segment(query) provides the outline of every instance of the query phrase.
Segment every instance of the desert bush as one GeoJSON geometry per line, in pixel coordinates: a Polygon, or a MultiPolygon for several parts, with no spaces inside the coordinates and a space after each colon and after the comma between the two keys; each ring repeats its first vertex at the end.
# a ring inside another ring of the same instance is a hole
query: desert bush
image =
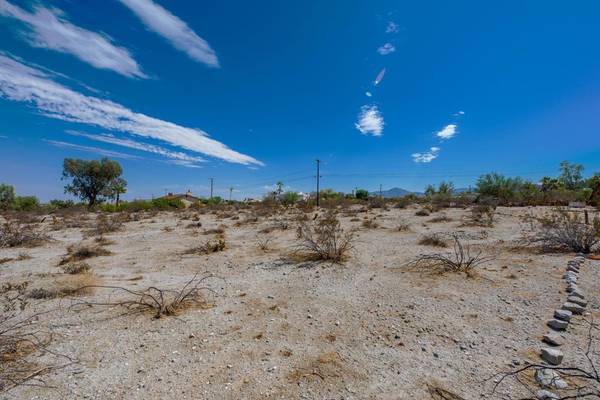
{"type": "Polygon", "coordinates": [[[369,193],[367,190],[363,189],[357,189],[355,192],[355,198],[361,200],[367,200],[369,197],[369,193]]]}
{"type": "Polygon", "coordinates": [[[374,229],[379,227],[379,225],[375,218],[366,218],[362,221],[361,225],[363,228],[370,229],[374,229]]]}
{"type": "Polygon", "coordinates": [[[289,191],[284,193],[281,197],[281,201],[283,205],[290,206],[295,204],[300,200],[300,196],[297,192],[289,191]]]}
{"type": "Polygon", "coordinates": [[[436,233],[432,233],[434,234],[427,234],[421,237],[418,242],[419,245],[429,246],[436,247],[447,247],[447,243],[444,241],[440,234],[436,233]]]}
{"type": "Polygon", "coordinates": [[[587,225],[580,216],[565,209],[557,209],[553,214],[537,219],[538,227],[537,232],[530,242],[535,244],[539,242],[545,250],[563,250],[579,252],[588,254],[593,251],[598,243],[600,243],[600,219],[596,215],[591,224],[587,225]]]}
{"type": "Polygon", "coordinates": [[[494,221],[496,206],[489,204],[476,204],[471,207],[471,211],[470,222],[475,225],[491,227],[493,225],[494,221]]]}
{"type": "Polygon", "coordinates": [[[258,249],[264,252],[266,252],[270,250],[270,246],[271,238],[267,238],[269,237],[265,238],[259,238],[257,241],[257,245],[258,249]]]}
{"type": "Polygon", "coordinates": [[[199,245],[185,251],[184,254],[189,254],[206,255],[218,252],[224,251],[226,248],[226,244],[225,239],[223,235],[217,235],[213,238],[199,245]]]}
{"type": "Polygon", "coordinates": [[[62,269],[65,274],[69,274],[74,275],[78,274],[89,273],[91,270],[91,266],[84,262],[82,263],[75,263],[67,264],[62,266],[62,269]]]}
{"type": "Polygon", "coordinates": [[[121,215],[109,216],[100,213],[95,222],[94,227],[85,233],[89,236],[101,236],[105,234],[115,232],[121,229],[123,225],[122,218],[119,216],[121,215]]]}
{"type": "Polygon", "coordinates": [[[471,254],[470,247],[462,244],[458,235],[452,235],[454,243],[452,254],[443,254],[439,253],[431,254],[423,254],[408,263],[408,267],[424,267],[443,272],[465,272],[468,276],[472,274],[474,269],[483,263],[491,260],[491,257],[483,257],[481,251],[474,255],[471,254]]]}
{"type": "Polygon", "coordinates": [[[77,245],[72,245],[67,248],[67,253],[62,259],[58,265],[64,265],[70,263],[79,261],[95,257],[102,256],[111,255],[112,253],[108,250],[104,248],[99,245],[94,245],[81,244],[77,245]]]}
{"type": "Polygon", "coordinates": [[[0,225],[0,248],[5,247],[33,247],[38,246],[50,239],[45,234],[34,231],[31,225],[24,225],[10,221],[0,225]]]}
{"type": "Polygon", "coordinates": [[[445,215],[440,215],[435,217],[434,217],[429,220],[428,221],[428,222],[433,223],[447,222],[451,222],[452,220],[451,218],[445,215]]]}
{"type": "Polygon", "coordinates": [[[430,214],[430,212],[426,209],[424,208],[418,209],[415,213],[416,216],[429,216],[430,214]]]}
{"type": "Polygon", "coordinates": [[[299,225],[297,232],[297,236],[300,241],[296,248],[296,254],[312,260],[329,261],[336,263],[343,262],[348,256],[353,247],[354,235],[353,231],[346,232],[341,228],[340,223],[334,212],[328,212],[324,217],[311,223],[306,222],[299,225]]]}
{"type": "Polygon", "coordinates": [[[410,231],[410,224],[407,222],[403,220],[400,220],[397,225],[396,228],[397,231],[402,232],[406,232],[410,231]]]}

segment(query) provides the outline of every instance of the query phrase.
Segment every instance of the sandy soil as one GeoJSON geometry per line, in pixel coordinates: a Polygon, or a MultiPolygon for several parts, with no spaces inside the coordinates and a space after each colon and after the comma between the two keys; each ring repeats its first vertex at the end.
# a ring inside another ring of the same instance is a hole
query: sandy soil
{"type": "MultiPolygon", "coordinates": [[[[72,307],[73,303],[125,299],[127,294],[103,288],[80,296],[41,300],[30,299],[26,312],[53,310],[35,320],[38,328],[55,333],[49,349],[76,362],[43,375],[48,388],[20,386],[0,396],[6,399],[429,399],[428,385],[438,385],[466,399],[519,397],[523,390],[512,380],[500,386],[492,396],[493,375],[528,362],[539,362],[540,337],[547,331],[545,323],[566,298],[562,273],[574,254],[543,254],[514,246],[530,226],[522,218],[544,210],[527,208],[499,208],[493,228],[464,225],[469,210],[451,209],[420,217],[410,208],[339,214],[345,229],[357,228],[356,245],[348,261],[340,265],[290,261],[288,255],[297,242],[293,215],[270,216],[239,226],[246,216],[237,213],[233,219],[206,213],[198,216],[201,227],[191,227],[190,213],[160,213],[152,217],[125,223],[119,231],[104,235],[113,243],[103,246],[113,254],[87,259],[97,283],[140,290],[150,286],[179,289],[196,274],[216,276],[205,283],[215,292],[205,294],[212,306],[191,308],[174,317],[155,319],[148,313],[130,314],[124,308],[100,306],[72,307]],[[418,254],[451,250],[418,245],[423,233],[460,233],[472,247],[495,259],[482,265],[473,277],[449,273],[441,275],[407,268],[405,264],[418,254]],[[227,250],[207,255],[183,254],[211,237],[203,231],[224,225],[227,250]],[[364,218],[375,218],[378,228],[366,228],[361,225],[364,218]],[[447,222],[429,222],[441,213],[452,219],[447,222]],[[397,231],[400,221],[410,224],[409,231],[397,231]],[[267,251],[258,247],[266,238],[270,238],[267,251]],[[266,234],[259,231],[272,226],[277,228],[266,234]]],[[[69,245],[94,240],[83,236],[86,228],[53,229],[51,218],[41,225],[54,239],[40,247],[0,249],[0,258],[29,258],[0,263],[1,283],[30,282],[27,290],[51,286],[64,276],[58,266],[69,245]]],[[[585,261],[579,285],[590,302],[587,310],[600,317],[600,261],[585,261]]],[[[587,330],[576,318],[565,334],[565,364],[581,363],[587,330]]],[[[39,364],[51,363],[68,364],[64,360],[47,354],[32,360],[39,364]]],[[[93,225],[94,214],[83,217],[93,225]]]]}

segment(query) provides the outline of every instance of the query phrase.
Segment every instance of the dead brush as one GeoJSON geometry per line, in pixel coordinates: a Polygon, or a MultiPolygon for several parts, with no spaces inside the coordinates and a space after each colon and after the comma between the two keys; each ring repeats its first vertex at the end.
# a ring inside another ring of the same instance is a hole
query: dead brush
{"type": "Polygon", "coordinates": [[[430,212],[424,208],[418,209],[415,213],[416,216],[429,216],[430,214],[430,212]]]}
{"type": "Polygon", "coordinates": [[[42,315],[51,311],[28,313],[26,309],[27,305],[24,295],[26,285],[8,287],[4,285],[2,289],[3,296],[0,301],[0,352],[0,394],[4,395],[16,387],[24,385],[46,387],[45,381],[40,377],[47,373],[67,366],[73,363],[69,357],[56,353],[48,349],[53,337],[52,332],[41,329],[38,320],[42,315]],[[41,364],[37,361],[29,361],[34,354],[39,361],[42,355],[48,364],[41,364]]]}
{"type": "Polygon", "coordinates": [[[206,255],[218,252],[224,251],[226,248],[226,243],[224,235],[216,235],[215,237],[199,245],[186,250],[183,254],[187,254],[206,255]]]}
{"type": "Polygon", "coordinates": [[[440,216],[436,216],[428,220],[428,222],[433,223],[437,223],[450,222],[454,221],[449,217],[445,215],[438,215],[440,216]]]}
{"type": "Polygon", "coordinates": [[[300,241],[294,252],[295,255],[305,259],[320,261],[330,261],[334,263],[340,263],[346,260],[353,247],[354,237],[354,230],[346,232],[342,229],[339,221],[334,212],[328,212],[325,216],[311,223],[302,223],[297,230],[297,236],[300,241]]]}
{"type": "Polygon", "coordinates": [[[487,204],[479,204],[471,206],[471,214],[469,219],[468,224],[477,226],[492,227],[494,223],[495,214],[496,206],[487,204]]]}
{"type": "Polygon", "coordinates": [[[113,253],[99,245],[81,244],[78,245],[70,245],[67,249],[67,253],[62,259],[58,265],[62,265],[87,259],[100,256],[105,256],[110,255],[113,253]]]}
{"type": "Polygon", "coordinates": [[[13,221],[10,221],[0,225],[0,248],[7,247],[34,247],[42,245],[49,240],[49,237],[42,233],[35,231],[32,225],[24,225],[13,221]]]}
{"type": "Polygon", "coordinates": [[[85,236],[101,236],[106,234],[116,232],[123,228],[123,224],[122,217],[119,215],[108,216],[104,214],[100,214],[96,219],[94,226],[92,228],[85,232],[85,236]]]}
{"type": "Polygon", "coordinates": [[[26,295],[27,298],[36,299],[50,299],[69,296],[83,296],[92,294],[94,286],[100,282],[100,279],[96,276],[88,272],[88,273],[57,275],[55,275],[52,281],[47,283],[45,286],[33,288],[28,291],[26,295]]]}
{"type": "Polygon", "coordinates": [[[435,233],[431,234],[427,234],[421,237],[418,242],[419,245],[435,247],[440,247],[444,248],[447,247],[447,244],[443,238],[439,233],[435,233]]]}
{"type": "Polygon", "coordinates": [[[223,235],[225,232],[225,226],[221,225],[220,226],[216,228],[208,229],[204,230],[203,234],[206,235],[223,235]]]}
{"type": "Polygon", "coordinates": [[[164,289],[152,286],[144,290],[133,290],[117,286],[94,286],[95,289],[107,289],[124,294],[129,297],[128,299],[105,302],[83,302],[75,303],[70,307],[75,308],[92,306],[123,307],[129,311],[136,313],[150,313],[157,319],[167,316],[176,316],[188,309],[195,308],[201,308],[205,309],[213,307],[213,304],[206,300],[206,292],[214,294],[214,290],[205,285],[206,281],[215,277],[212,275],[207,275],[200,278],[197,273],[193,278],[186,282],[184,286],[180,289],[164,289]]]}
{"type": "Polygon", "coordinates": [[[64,265],[63,264],[62,269],[63,273],[68,274],[74,275],[78,274],[82,274],[91,272],[91,266],[88,264],[84,262],[80,263],[76,263],[64,265]]]}
{"type": "Polygon", "coordinates": [[[257,248],[262,251],[265,252],[271,251],[270,250],[270,248],[271,238],[266,237],[268,238],[259,238],[257,241],[257,248]]]}
{"type": "Polygon", "coordinates": [[[407,264],[408,267],[415,267],[419,268],[423,267],[440,272],[462,272],[471,277],[474,269],[483,263],[493,260],[493,257],[483,257],[481,251],[472,256],[470,247],[462,244],[458,235],[453,234],[454,245],[452,254],[444,254],[440,253],[428,254],[422,254],[407,264]]]}
{"type": "Polygon", "coordinates": [[[410,230],[410,224],[407,222],[403,220],[400,220],[397,225],[396,227],[396,231],[403,232],[409,232],[410,230]]]}
{"type": "Polygon", "coordinates": [[[532,238],[527,241],[531,244],[541,244],[543,249],[549,251],[573,251],[588,254],[594,250],[600,241],[600,219],[597,215],[590,224],[587,224],[576,214],[564,209],[557,209],[555,212],[542,218],[537,218],[537,231],[532,238]]]}
{"type": "Polygon", "coordinates": [[[379,227],[379,223],[374,219],[376,218],[369,218],[367,217],[362,221],[361,226],[366,229],[375,229],[379,227]]]}

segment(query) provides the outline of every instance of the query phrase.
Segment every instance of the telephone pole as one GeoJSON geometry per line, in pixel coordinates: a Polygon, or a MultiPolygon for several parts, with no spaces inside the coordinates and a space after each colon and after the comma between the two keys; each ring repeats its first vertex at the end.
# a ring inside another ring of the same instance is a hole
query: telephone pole
{"type": "Polygon", "coordinates": [[[382,198],[382,184],[380,184],[379,190],[380,198],[382,198]]]}
{"type": "Polygon", "coordinates": [[[230,193],[229,198],[229,202],[233,201],[232,200],[232,193],[234,189],[235,188],[231,187],[229,189],[230,193]]]}
{"type": "Polygon", "coordinates": [[[319,200],[320,194],[319,196],[320,188],[320,160],[318,159],[316,159],[317,168],[316,183],[316,206],[319,207],[319,200]]]}
{"type": "Polygon", "coordinates": [[[214,198],[213,197],[213,186],[214,178],[209,178],[210,180],[210,199],[214,198]]]}

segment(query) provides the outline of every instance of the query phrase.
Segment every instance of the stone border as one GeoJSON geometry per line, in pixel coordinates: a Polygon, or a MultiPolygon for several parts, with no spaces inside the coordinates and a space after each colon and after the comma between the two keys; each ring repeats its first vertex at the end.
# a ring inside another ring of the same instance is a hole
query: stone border
{"type": "MultiPolygon", "coordinates": [[[[585,263],[586,259],[584,255],[580,253],[572,260],[567,263],[567,267],[563,278],[567,285],[566,291],[568,294],[566,301],[562,304],[561,308],[554,311],[553,318],[547,321],[546,325],[550,328],[550,331],[544,335],[542,341],[550,347],[542,347],[540,353],[541,359],[546,363],[554,366],[562,364],[564,354],[557,348],[564,344],[565,338],[559,333],[565,331],[574,315],[580,315],[584,313],[587,302],[584,295],[577,285],[581,266],[585,263]]],[[[536,380],[542,389],[536,392],[537,399],[542,400],[548,400],[559,399],[559,396],[546,389],[565,389],[568,385],[555,370],[542,368],[537,370],[535,376],[536,380]]]]}

